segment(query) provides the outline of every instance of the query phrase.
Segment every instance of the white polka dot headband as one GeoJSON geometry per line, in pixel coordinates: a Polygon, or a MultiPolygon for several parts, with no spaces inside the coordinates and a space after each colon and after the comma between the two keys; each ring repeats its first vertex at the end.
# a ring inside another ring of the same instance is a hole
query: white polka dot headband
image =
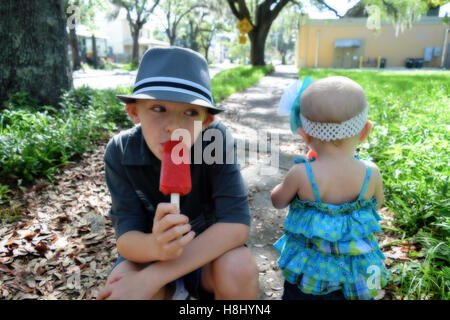
{"type": "Polygon", "coordinates": [[[323,141],[330,141],[352,137],[359,133],[363,128],[366,122],[368,111],[367,105],[362,112],[355,116],[350,119],[340,123],[324,123],[311,121],[309,120],[301,114],[300,114],[302,126],[301,126],[304,131],[311,136],[319,139],[323,141]]]}
{"type": "Polygon", "coordinates": [[[352,137],[359,133],[363,128],[366,122],[368,111],[367,105],[361,113],[341,123],[329,123],[315,122],[308,119],[301,114],[301,96],[304,91],[313,81],[310,77],[306,77],[301,84],[297,81],[287,88],[284,92],[280,101],[278,112],[279,115],[290,115],[290,124],[291,130],[294,134],[297,133],[297,128],[301,127],[309,135],[323,141],[330,141],[352,137]]]}

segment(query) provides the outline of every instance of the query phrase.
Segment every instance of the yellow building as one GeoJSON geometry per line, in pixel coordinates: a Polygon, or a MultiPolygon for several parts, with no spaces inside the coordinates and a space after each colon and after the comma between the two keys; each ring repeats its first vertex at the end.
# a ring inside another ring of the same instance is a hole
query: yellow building
{"type": "Polygon", "coordinates": [[[397,33],[392,23],[382,22],[380,30],[376,32],[368,28],[367,18],[346,18],[335,20],[315,20],[305,19],[302,24],[297,35],[296,50],[296,67],[343,68],[374,67],[383,66],[383,59],[385,59],[385,67],[405,67],[406,58],[424,59],[423,67],[450,67],[449,29],[439,17],[429,17],[425,16],[419,21],[413,23],[412,28],[397,33]]]}

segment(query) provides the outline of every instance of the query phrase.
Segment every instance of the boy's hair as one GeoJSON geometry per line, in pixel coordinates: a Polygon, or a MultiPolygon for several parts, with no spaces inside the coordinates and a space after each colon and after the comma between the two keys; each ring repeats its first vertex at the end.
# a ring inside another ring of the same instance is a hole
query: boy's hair
{"type": "Polygon", "coordinates": [[[301,112],[303,116],[310,120],[315,122],[336,123],[340,123],[353,117],[362,112],[367,105],[366,97],[364,91],[361,86],[354,81],[346,77],[340,76],[333,76],[313,82],[303,93],[301,97],[301,112]]]}

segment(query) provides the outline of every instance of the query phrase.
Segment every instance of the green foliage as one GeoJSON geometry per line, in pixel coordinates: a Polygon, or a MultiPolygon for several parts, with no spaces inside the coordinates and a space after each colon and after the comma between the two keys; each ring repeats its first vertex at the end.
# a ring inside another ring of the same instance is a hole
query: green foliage
{"type": "Polygon", "coordinates": [[[450,263],[450,252],[449,177],[450,173],[449,166],[450,157],[448,151],[450,138],[448,105],[450,105],[450,75],[446,72],[408,72],[345,70],[310,70],[304,69],[299,72],[301,79],[307,75],[315,79],[333,75],[347,76],[360,84],[365,90],[370,107],[368,117],[374,125],[367,142],[361,145],[362,156],[370,155],[380,168],[383,178],[385,197],[385,204],[395,215],[397,224],[408,236],[412,236],[428,251],[425,261],[417,266],[409,265],[402,270],[408,275],[400,281],[408,281],[412,288],[408,294],[419,297],[429,295],[431,291],[439,297],[444,298],[438,291],[445,288],[448,296],[448,272],[444,272],[443,265],[450,263]],[[418,282],[420,277],[427,277],[418,282]]]}
{"type": "Polygon", "coordinates": [[[4,204],[10,200],[10,196],[9,195],[10,191],[8,186],[0,184],[0,205],[4,204]]]}
{"type": "Polygon", "coordinates": [[[19,108],[26,109],[30,111],[37,111],[39,108],[37,101],[31,97],[29,92],[21,92],[11,95],[6,103],[6,108],[13,109],[11,110],[19,108]]]}
{"type": "Polygon", "coordinates": [[[222,71],[215,76],[211,81],[213,98],[215,102],[219,102],[234,93],[249,87],[257,82],[268,73],[274,70],[274,66],[270,65],[268,66],[260,67],[242,66],[222,71]]]}
{"type": "Polygon", "coordinates": [[[122,65],[121,69],[123,70],[130,71],[136,70],[138,69],[138,65],[132,62],[131,63],[127,63],[122,65]]]}
{"type": "Polygon", "coordinates": [[[15,104],[11,105],[0,114],[0,179],[14,180],[21,179],[31,181],[40,176],[46,176],[51,179],[52,174],[56,169],[69,163],[76,156],[81,154],[92,147],[92,142],[106,139],[112,131],[121,126],[131,126],[123,107],[119,103],[112,90],[94,90],[86,87],[75,90],[71,90],[63,93],[59,110],[52,107],[42,107],[37,110],[30,110],[28,103],[21,106],[15,104]]]}

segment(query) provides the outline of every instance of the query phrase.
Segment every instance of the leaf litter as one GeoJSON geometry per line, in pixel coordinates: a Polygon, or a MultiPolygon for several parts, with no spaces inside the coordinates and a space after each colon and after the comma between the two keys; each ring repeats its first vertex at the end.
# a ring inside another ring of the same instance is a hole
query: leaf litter
{"type": "Polygon", "coordinates": [[[10,223],[0,222],[0,299],[95,299],[100,288],[104,286],[109,271],[117,257],[117,253],[114,232],[111,221],[107,216],[111,203],[104,176],[103,155],[105,151],[105,144],[98,144],[96,150],[83,155],[83,160],[75,165],[66,166],[60,175],[56,176],[53,185],[40,181],[25,191],[19,199],[15,199],[16,205],[24,209],[20,220],[10,223]]]}

